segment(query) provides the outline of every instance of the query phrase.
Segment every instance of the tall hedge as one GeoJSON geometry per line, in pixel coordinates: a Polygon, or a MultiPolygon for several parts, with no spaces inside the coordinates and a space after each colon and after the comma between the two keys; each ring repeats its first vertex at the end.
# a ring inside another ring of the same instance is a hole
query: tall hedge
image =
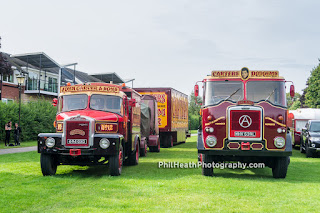
{"type": "MultiPolygon", "coordinates": [[[[22,130],[22,141],[32,140],[36,140],[39,133],[54,132],[55,130],[53,126],[53,123],[55,119],[57,108],[52,106],[50,102],[43,99],[39,99],[37,100],[31,101],[27,103],[21,103],[21,121],[20,126],[22,130]]],[[[0,102],[0,125],[1,129],[0,134],[0,141],[4,141],[5,137],[5,125],[9,120],[13,122],[12,123],[14,128],[14,123],[18,123],[19,119],[19,103],[17,102],[7,104],[0,102]]],[[[13,136],[13,130],[11,135],[13,136]]]]}

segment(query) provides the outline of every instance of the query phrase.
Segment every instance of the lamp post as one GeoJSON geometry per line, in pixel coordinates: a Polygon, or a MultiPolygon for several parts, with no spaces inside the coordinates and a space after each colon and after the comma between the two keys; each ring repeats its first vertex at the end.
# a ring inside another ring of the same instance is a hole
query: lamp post
{"type": "Polygon", "coordinates": [[[21,88],[24,83],[25,79],[25,76],[24,76],[20,74],[20,75],[17,76],[17,78],[19,89],[19,125],[20,127],[20,123],[21,109],[21,88]]]}

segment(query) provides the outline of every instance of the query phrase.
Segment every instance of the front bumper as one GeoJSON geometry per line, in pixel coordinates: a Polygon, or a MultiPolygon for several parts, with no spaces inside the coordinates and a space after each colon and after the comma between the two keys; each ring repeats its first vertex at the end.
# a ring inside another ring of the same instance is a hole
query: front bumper
{"type": "MultiPolygon", "coordinates": [[[[225,143],[224,149],[220,150],[210,149],[206,149],[203,144],[202,135],[202,134],[198,132],[198,138],[197,145],[198,153],[203,154],[209,155],[224,156],[238,156],[243,157],[241,156],[248,157],[278,157],[291,156],[292,154],[292,141],[290,136],[288,133],[287,136],[285,150],[268,150],[264,148],[260,150],[251,150],[253,149],[247,150],[240,150],[242,149],[232,150],[227,148],[227,140],[225,143]]],[[[265,148],[265,142],[263,141],[256,141],[264,145],[265,148]]]]}
{"type": "Polygon", "coordinates": [[[98,156],[115,155],[118,153],[121,141],[123,138],[123,136],[119,134],[94,134],[94,142],[93,146],[87,148],[83,148],[71,147],[66,148],[62,145],[61,140],[62,142],[62,133],[40,133],[38,136],[38,153],[46,153],[51,154],[64,155],[69,156],[74,154],[75,153],[81,153],[76,155],[87,156],[91,156],[95,155],[98,156]],[[110,146],[106,149],[102,149],[99,144],[99,143],[102,138],[107,138],[110,142],[110,146]],[[47,137],[51,137],[54,138],[56,143],[54,147],[50,148],[45,145],[45,141],[47,137]]]}

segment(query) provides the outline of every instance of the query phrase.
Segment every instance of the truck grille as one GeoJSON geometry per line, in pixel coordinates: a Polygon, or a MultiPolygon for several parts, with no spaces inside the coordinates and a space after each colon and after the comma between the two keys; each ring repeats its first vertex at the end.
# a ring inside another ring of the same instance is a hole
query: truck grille
{"type": "Polygon", "coordinates": [[[249,140],[253,140],[262,139],[261,135],[262,125],[262,111],[260,108],[256,107],[252,107],[244,109],[241,109],[241,107],[234,107],[229,110],[229,139],[234,140],[240,140],[244,139],[249,140]]]}
{"type": "Polygon", "coordinates": [[[70,121],[66,121],[66,129],[65,127],[66,132],[65,133],[66,137],[65,146],[68,147],[89,147],[89,138],[90,122],[85,120],[78,121],[74,120],[68,120],[70,121]]]}

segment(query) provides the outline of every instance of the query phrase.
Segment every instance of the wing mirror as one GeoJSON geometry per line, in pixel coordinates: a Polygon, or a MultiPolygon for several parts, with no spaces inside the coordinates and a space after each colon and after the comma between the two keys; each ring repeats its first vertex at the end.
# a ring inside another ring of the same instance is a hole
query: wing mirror
{"type": "Polygon", "coordinates": [[[53,107],[57,106],[58,102],[58,99],[56,98],[55,97],[52,101],[52,106],[55,106],[53,107]]]}
{"type": "Polygon", "coordinates": [[[136,107],[136,100],[134,99],[130,99],[129,101],[129,105],[132,107],[136,107]]]}
{"type": "Polygon", "coordinates": [[[295,95],[295,88],[293,84],[290,86],[290,95],[292,99],[295,95]]]}

